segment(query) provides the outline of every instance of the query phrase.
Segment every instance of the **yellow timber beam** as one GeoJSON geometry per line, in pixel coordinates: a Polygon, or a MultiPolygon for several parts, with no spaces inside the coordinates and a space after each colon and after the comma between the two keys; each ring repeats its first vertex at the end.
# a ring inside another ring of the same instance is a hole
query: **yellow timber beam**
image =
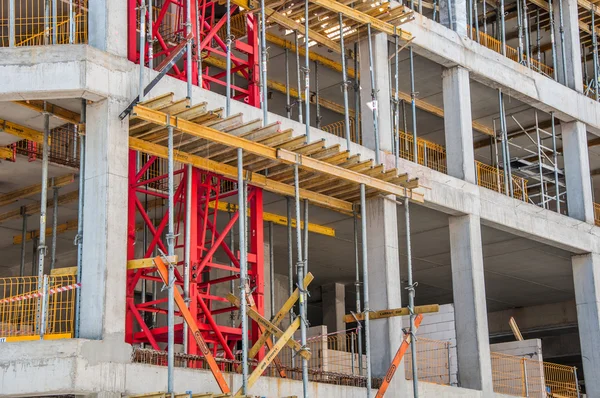
{"type": "Polygon", "coordinates": [[[29,128],[6,120],[0,119],[0,131],[16,136],[20,138],[29,140],[38,143],[43,144],[43,133],[34,129],[29,128]]]}
{"type": "MultiPolygon", "coordinates": [[[[200,169],[217,173],[227,177],[237,179],[237,167],[231,166],[207,159],[199,156],[176,150],[174,152],[174,160],[181,163],[191,165],[200,169]]],[[[352,203],[307,190],[301,188],[300,193],[300,197],[306,199],[320,206],[328,208],[347,214],[353,214],[353,208],[352,203]]],[[[267,191],[287,196],[294,196],[294,187],[290,185],[270,179],[261,174],[245,171],[245,179],[252,185],[262,188],[267,191]]],[[[129,148],[165,159],[168,159],[168,148],[164,146],[147,142],[133,137],[129,137],[129,148]]]]}
{"type": "Polygon", "coordinates": [[[0,147],[0,159],[12,159],[13,153],[13,149],[8,147],[0,147]]]}
{"type": "MultiPolygon", "coordinates": [[[[74,202],[78,199],[78,190],[59,196],[58,201],[59,206],[74,202]]],[[[22,216],[21,209],[17,208],[7,212],[0,214],[0,223],[21,217],[22,216]]],[[[25,206],[25,214],[29,215],[38,213],[40,210],[41,204],[38,200],[38,202],[25,206]]],[[[50,207],[53,205],[53,199],[49,199],[47,202],[47,206],[50,207]]]]}
{"type": "Polygon", "coordinates": [[[404,41],[408,41],[412,38],[412,34],[402,30],[389,23],[382,21],[377,18],[356,10],[340,3],[334,0],[309,0],[314,4],[316,4],[329,10],[337,13],[341,13],[346,17],[363,24],[371,24],[371,27],[392,36],[397,34],[400,39],[404,41]]]}
{"type": "Polygon", "coordinates": [[[65,121],[66,122],[74,124],[80,124],[80,117],[79,113],[71,111],[67,109],[42,100],[28,100],[26,101],[12,101],[14,103],[38,112],[48,112],[54,116],[65,121]],[[46,102],[46,106],[44,109],[44,102],[46,102]]]}
{"type": "MultiPolygon", "coordinates": [[[[36,194],[40,193],[42,188],[42,183],[32,185],[22,188],[16,190],[5,194],[0,195],[0,206],[3,206],[12,203],[17,200],[36,194]]],[[[75,174],[68,174],[62,176],[48,179],[48,187],[61,187],[69,184],[75,181],[75,174]]]]}
{"type": "MultiPolygon", "coordinates": [[[[78,226],[78,220],[76,219],[57,225],[57,234],[60,234],[69,231],[73,230],[77,230],[78,226]]],[[[28,231],[26,234],[26,242],[31,240],[40,236],[40,230],[35,230],[33,231],[28,231]]],[[[13,244],[17,245],[21,244],[22,240],[22,235],[21,234],[13,236],[13,244]]],[[[46,236],[52,235],[52,227],[48,227],[45,232],[46,236]]]]}
{"type": "MultiPolygon", "coordinates": [[[[127,270],[131,270],[143,268],[151,268],[156,266],[154,262],[154,258],[143,258],[141,259],[127,260],[127,270]]],[[[174,255],[175,256],[167,256],[167,260],[175,265],[178,261],[178,256],[174,255]]]]}
{"type": "MultiPolygon", "coordinates": [[[[245,151],[267,159],[278,161],[292,165],[296,164],[302,169],[331,176],[357,184],[363,184],[367,187],[389,194],[401,197],[407,197],[417,202],[424,202],[423,195],[408,188],[356,172],[287,150],[275,148],[239,137],[186,120],[177,118],[172,118],[167,114],[138,105],[133,108],[132,116],[163,126],[171,125],[176,129],[193,136],[234,148],[241,148],[245,151]]],[[[231,166],[232,169],[237,169],[231,166]]]]}
{"type": "MultiPolygon", "coordinates": [[[[308,223],[308,231],[326,236],[335,237],[335,229],[311,223],[308,223]]],[[[272,222],[279,225],[286,226],[288,222],[288,218],[286,217],[271,213],[263,212],[263,220],[266,222],[272,222]]],[[[231,213],[237,211],[237,205],[230,203],[222,202],[218,202],[218,210],[231,213]]],[[[296,219],[292,219],[291,222],[292,228],[295,228],[296,224],[296,219]]],[[[214,209],[214,202],[210,202],[209,206],[214,209]]],[[[301,221],[301,228],[304,228],[304,223],[305,222],[301,221]]]]}

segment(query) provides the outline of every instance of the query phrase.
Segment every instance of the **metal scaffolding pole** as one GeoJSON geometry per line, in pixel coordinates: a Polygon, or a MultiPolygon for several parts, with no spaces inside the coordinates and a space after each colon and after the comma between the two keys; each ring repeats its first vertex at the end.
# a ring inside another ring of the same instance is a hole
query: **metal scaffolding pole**
{"type": "MultiPolygon", "coordinates": [[[[478,0],[474,0],[474,11],[476,36],[476,40],[479,44],[480,40],[479,19],[478,4],[478,0]]],[[[485,4],[485,0],[483,1],[485,4]]]]}
{"type": "Polygon", "coordinates": [[[346,150],[349,151],[351,143],[350,128],[349,106],[348,101],[348,85],[346,67],[346,59],[344,43],[343,18],[343,14],[339,12],[340,43],[341,55],[342,81],[342,89],[344,105],[344,127],[346,143],[346,150]]]}
{"type": "MultiPolygon", "coordinates": [[[[85,162],[86,138],[84,134],[81,134],[79,138],[80,153],[79,176],[78,213],[77,230],[77,234],[73,243],[77,246],[77,273],[76,278],[78,283],[81,283],[82,269],[83,245],[83,221],[85,178],[85,162]]],[[[80,302],[81,298],[80,289],[76,289],[75,293],[76,297],[75,306],[75,338],[79,337],[80,302]]],[[[81,114],[80,119],[82,125],[86,122],[86,100],[82,98],[81,105],[81,114]]]]}
{"type": "MultiPolygon", "coordinates": [[[[200,49],[200,16],[201,14],[197,10],[196,14],[196,36],[195,34],[197,53],[197,75],[198,85],[201,89],[203,87],[202,64],[202,55],[200,49]]],[[[195,10],[199,9],[198,0],[194,0],[195,2],[195,10]]]]}
{"type": "MultiPolygon", "coordinates": [[[[175,287],[175,276],[174,271],[175,265],[169,261],[168,278],[167,284],[168,292],[168,391],[173,397],[174,389],[174,337],[175,315],[174,291],[175,287]]],[[[169,121],[168,130],[168,231],[166,236],[168,256],[175,256],[174,215],[174,153],[173,128],[169,121]]]]}
{"type": "MultiPolygon", "coordinates": [[[[356,210],[356,206],[354,206],[353,211],[354,233],[355,266],[355,290],[356,294],[355,309],[356,313],[361,313],[361,303],[360,296],[361,298],[360,287],[360,268],[359,253],[358,230],[358,215],[356,210]]],[[[358,360],[359,374],[361,377],[363,373],[362,356],[362,330],[361,323],[357,321],[357,332],[358,340],[357,338],[358,348],[358,360]]]]}
{"type": "Polygon", "coordinates": [[[138,98],[141,103],[144,99],[144,77],[145,55],[146,23],[145,25],[146,15],[146,6],[144,2],[141,3],[143,4],[139,6],[140,14],[140,19],[139,50],[140,54],[139,59],[139,88],[138,86],[139,91],[138,98]]]}
{"type": "Polygon", "coordinates": [[[304,242],[303,240],[304,248],[304,274],[308,274],[308,207],[309,203],[307,198],[304,201],[304,211],[303,226],[303,230],[304,242]]]}
{"type": "MultiPolygon", "coordinates": [[[[229,117],[231,113],[231,43],[232,39],[231,34],[231,0],[227,0],[225,14],[226,12],[226,117],[229,117]]],[[[263,119],[263,125],[265,123],[263,119]]]]}
{"type": "Polygon", "coordinates": [[[271,319],[275,314],[275,296],[274,292],[275,280],[274,273],[275,275],[274,266],[274,260],[273,237],[273,222],[268,222],[269,242],[269,277],[270,287],[269,291],[270,299],[270,309],[271,319]]]}
{"type": "Polygon", "coordinates": [[[152,70],[154,65],[153,60],[154,59],[153,46],[154,41],[152,36],[153,28],[153,0],[148,0],[148,35],[147,39],[148,47],[148,68],[152,70]]]}
{"type": "MultiPolygon", "coordinates": [[[[600,98],[600,93],[598,87],[598,48],[597,35],[595,25],[595,6],[592,6],[591,16],[592,34],[593,58],[593,64],[594,62],[593,68],[594,76],[593,80],[594,84],[595,96],[597,102],[600,98]]],[[[585,56],[584,58],[584,64],[585,62],[585,56]]]]}
{"type": "MultiPolygon", "coordinates": [[[[304,275],[304,267],[302,238],[300,220],[301,220],[300,207],[300,193],[298,173],[298,165],[294,163],[294,181],[295,203],[296,229],[297,253],[297,261],[296,265],[297,269],[297,277],[298,287],[300,295],[299,300],[299,311],[301,331],[301,343],[303,351],[307,349],[306,343],[307,341],[307,319],[306,296],[306,292],[303,285],[304,275]]],[[[302,364],[303,397],[308,398],[308,364],[306,358],[302,357],[302,364]]]]}
{"type": "Polygon", "coordinates": [[[530,50],[531,52],[530,44],[530,40],[529,23],[528,19],[529,19],[527,11],[528,7],[527,6],[527,0],[521,0],[523,5],[523,10],[522,14],[523,18],[525,35],[525,48],[526,64],[528,68],[531,68],[531,63],[530,59],[531,57],[530,50]]]}
{"type": "Polygon", "coordinates": [[[539,8],[537,8],[536,11],[536,38],[537,56],[538,68],[538,72],[542,72],[540,68],[539,67],[541,64],[541,41],[540,28],[541,30],[540,21],[540,17],[539,8]]]}
{"type": "Polygon", "coordinates": [[[73,0],[69,0],[69,44],[74,44],[75,40],[75,24],[73,8],[73,0]]]}
{"type": "Polygon", "coordinates": [[[28,215],[27,215],[25,206],[21,206],[22,223],[21,240],[21,250],[20,265],[20,269],[19,276],[23,278],[25,270],[26,250],[26,246],[27,226],[27,219],[28,215]]]}
{"type": "MultiPolygon", "coordinates": [[[[187,107],[190,107],[192,96],[192,40],[188,40],[186,46],[186,66],[187,88],[187,97],[189,101],[187,107]]],[[[191,0],[186,0],[185,4],[186,10],[186,27],[185,32],[187,38],[191,33],[192,24],[191,19],[191,0]]],[[[229,15],[229,12],[226,13],[229,15]]]]}
{"type": "Polygon", "coordinates": [[[567,83],[567,70],[566,53],[564,35],[564,24],[563,11],[562,0],[558,0],[559,12],[559,28],[561,47],[561,53],[563,73],[563,84],[566,85],[567,83]]]}
{"type": "Polygon", "coordinates": [[[521,63],[523,62],[523,33],[522,16],[521,3],[520,5],[521,0],[516,0],[517,18],[518,40],[517,54],[518,62],[521,63]]]}
{"type": "Polygon", "coordinates": [[[51,29],[50,30],[51,18],[51,7],[50,0],[44,0],[44,24],[43,45],[47,45],[51,43],[50,35],[51,29]]]}
{"type": "Polygon", "coordinates": [[[535,113],[535,120],[536,138],[536,142],[538,161],[538,168],[540,181],[541,203],[543,208],[547,208],[546,201],[546,194],[545,190],[543,174],[542,153],[540,137],[539,128],[538,115],[536,110],[535,113]]]}
{"type": "Polygon", "coordinates": [[[554,31],[554,26],[553,9],[552,0],[548,0],[548,7],[550,30],[551,49],[552,57],[553,65],[552,63],[553,71],[553,76],[554,80],[558,81],[557,69],[558,69],[557,65],[556,54],[556,47],[554,31]]]}
{"type": "Polygon", "coordinates": [[[366,203],[365,185],[361,183],[360,188],[361,221],[361,238],[363,273],[363,288],[364,318],[365,340],[366,366],[366,378],[367,398],[370,398],[371,394],[371,363],[370,359],[371,354],[370,345],[369,301],[368,280],[368,266],[367,243],[367,226],[366,203]]]}
{"type": "Polygon", "coordinates": [[[53,187],[53,208],[52,231],[51,256],[51,261],[50,268],[51,272],[55,267],[56,263],[56,256],[57,236],[58,214],[58,207],[59,187],[53,187]]]}
{"type": "Polygon", "coordinates": [[[297,99],[298,109],[298,121],[303,124],[303,117],[302,102],[303,104],[302,96],[301,77],[300,70],[301,72],[300,64],[299,49],[298,32],[294,31],[295,44],[296,54],[296,63],[297,85],[297,89],[298,95],[297,99]]]}
{"type": "Polygon", "coordinates": [[[361,127],[360,118],[360,86],[359,73],[357,73],[359,66],[359,49],[358,42],[354,42],[354,68],[355,72],[354,85],[354,111],[355,109],[354,124],[355,135],[357,143],[361,143],[361,136],[360,132],[362,131],[361,127]]]}
{"type": "Polygon", "coordinates": [[[372,45],[371,25],[370,22],[367,26],[367,38],[369,61],[370,78],[371,86],[371,92],[373,120],[373,124],[375,143],[375,162],[378,166],[380,163],[380,146],[378,126],[378,110],[377,91],[374,73],[374,63],[372,45]]]}
{"type": "Polygon", "coordinates": [[[243,173],[243,148],[237,148],[237,176],[238,198],[238,211],[239,215],[238,222],[239,233],[240,271],[240,312],[242,331],[242,394],[246,395],[248,388],[248,327],[247,312],[246,289],[247,272],[246,243],[246,213],[245,190],[245,185],[243,173]]]}
{"type": "Polygon", "coordinates": [[[508,140],[506,123],[504,107],[503,94],[501,90],[502,89],[498,89],[499,97],[500,121],[500,125],[502,136],[502,143],[503,165],[505,185],[505,192],[513,198],[513,188],[510,161],[509,147],[508,140]]]}
{"type": "Polygon", "coordinates": [[[284,52],[285,56],[285,79],[286,101],[286,117],[291,120],[291,114],[290,91],[290,86],[289,63],[289,49],[285,48],[284,52]]]}
{"type": "Polygon", "coordinates": [[[472,39],[472,35],[473,17],[473,6],[474,0],[468,0],[468,12],[467,10],[468,24],[469,28],[467,32],[468,37],[472,39]]]}
{"type": "MultiPolygon", "coordinates": [[[[291,198],[286,196],[287,222],[287,236],[288,258],[288,295],[291,296],[294,290],[293,259],[293,248],[292,225],[292,221],[291,198]]],[[[292,306],[289,312],[291,325],[295,318],[294,307],[292,306]]],[[[291,348],[291,362],[292,368],[295,368],[295,352],[291,348]]]]}
{"type": "Polygon", "coordinates": [[[52,0],[52,44],[56,45],[57,44],[58,44],[57,22],[58,12],[57,7],[58,9],[58,0],[52,0]]]}
{"type": "Polygon", "coordinates": [[[418,398],[418,364],[416,355],[417,351],[414,335],[416,331],[415,326],[415,316],[414,309],[415,289],[416,285],[413,281],[412,256],[411,245],[410,211],[409,206],[409,199],[405,198],[404,202],[405,212],[405,227],[407,251],[407,272],[408,307],[410,315],[410,332],[412,337],[410,343],[411,349],[413,392],[414,398],[418,398]]]}
{"type": "MultiPolygon", "coordinates": [[[[265,5],[265,0],[260,0],[261,6],[261,24],[260,35],[261,43],[260,41],[261,59],[261,80],[262,100],[261,105],[263,113],[263,126],[266,126],[268,123],[268,95],[267,72],[267,59],[266,34],[265,5]]],[[[307,51],[307,58],[308,56],[308,49],[307,51]]]]}
{"type": "MultiPolygon", "coordinates": [[[[185,222],[184,259],[183,279],[184,281],[183,287],[184,295],[184,301],[189,308],[190,297],[189,299],[190,287],[191,252],[191,219],[192,197],[192,174],[193,168],[191,165],[187,165],[186,170],[186,183],[185,222]]],[[[189,354],[189,343],[188,326],[186,322],[183,322],[183,345],[185,354],[189,354]]]]}
{"type": "Polygon", "coordinates": [[[394,129],[393,133],[395,161],[395,167],[398,168],[399,166],[400,148],[399,150],[400,141],[399,137],[400,133],[399,98],[399,38],[397,34],[396,28],[395,27],[394,46],[395,50],[394,61],[395,64],[394,69],[394,82],[395,86],[394,99],[394,129]]]}
{"type": "Polygon", "coordinates": [[[502,55],[506,56],[506,44],[505,23],[505,17],[504,4],[504,0],[500,0],[500,8],[499,12],[500,14],[501,32],[499,32],[501,39],[500,39],[502,46],[502,55]]]}
{"type": "Polygon", "coordinates": [[[14,47],[15,45],[15,4],[16,0],[10,0],[8,1],[9,5],[9,23],[8,21],[9,29],[9,47],[14,47]]]}
{"type": "Polygon", "coordinates": [[[319,91],[319,85],[318,66],[318,62],[314,61],[315,84],[315,95],[316,117],[316,128],[320,129],[321,127],[321,123],[320,104],[319,100],[320,96],[319,91]]]}
{"type": "Polygon", "coordinates": [[[410,64],[409,62],[410,70],[411,104],[412,114],[412,118],[413,152],[413,161],[418,164],[418,155],[417,134],[416,111],[416,94],[415,90],[414,69],[414,57],[412,45],[409,49],[409,56],[410,64]]]}
{"type": "Polygon", "coordinates": [[[558,156],[556,140],[555,121],[554,112],[551,112],[551,128],[553,151],[554,175],[555,184],[556,206],[557,212],[559,213],[561,212],[560,197],[559,174],[558,171],[559,171],[558,166],[558,156]]]}
{"type": "Polygon", "coordinates": [[[42,281],[44,273],[44,263],[47,252],[46,241],[47,200],[48,184],[49,151],[49,136],[50,132],[49,123],[50,113],[46,112],[46,104],[44,101],[44,110],[43,114],[44,118],[43,146],[42,157],[42,178],[40,202],[40,220],[38,252],[38,267],[37,274],[39,279],[38,282],[38,290],[41,290],[42,286],[42,281]]]}
{"type": "MultiPolygon", "coordinates": [[[[310,60],[309,53],[310,55],[309,36],[309,0],[305,0],[305,13],[304,17],[305,21],[305,33],[304,37],[305,47],[305,66],[304,70],[305,86],[305,111],[306,143],[310,143],[310,60]]],[[[303,283],[301,279],[299,283],[303,283]]]]}

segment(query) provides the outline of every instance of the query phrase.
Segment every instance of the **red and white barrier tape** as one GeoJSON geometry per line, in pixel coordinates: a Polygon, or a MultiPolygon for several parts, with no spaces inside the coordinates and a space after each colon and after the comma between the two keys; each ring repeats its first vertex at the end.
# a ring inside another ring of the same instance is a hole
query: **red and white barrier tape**
{"type": "MultiPolygon", "coordinates": [[[[18,296],[2,299],[0,299],[0,304],[16,302],[40,297],[44,294],[40,291],[34,292],[18,296]]],[[[48,289],[48,293],[49,295],[75,289],[81,287],[81,283],[76,283],[70,285],[48,289]]]]}

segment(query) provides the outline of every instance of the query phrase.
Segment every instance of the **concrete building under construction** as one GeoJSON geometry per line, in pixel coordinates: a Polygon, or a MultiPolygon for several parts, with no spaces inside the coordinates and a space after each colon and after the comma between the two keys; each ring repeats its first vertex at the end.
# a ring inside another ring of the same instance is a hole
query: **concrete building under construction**
{"type": "Polygon", "coordinates": [[[595,0],[417,0],[406,2],[373,0],[0,0],[0,396],[168,397],[474,397],[600,398],[600,205],[594,202],[600,167],[600,102],[598,42],[600,11],[595,0]]]}

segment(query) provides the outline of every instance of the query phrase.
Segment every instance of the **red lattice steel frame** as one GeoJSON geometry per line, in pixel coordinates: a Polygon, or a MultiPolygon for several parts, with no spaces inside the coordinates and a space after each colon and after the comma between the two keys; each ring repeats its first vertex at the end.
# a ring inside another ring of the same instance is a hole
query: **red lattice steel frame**
{"type": "MultiPolygon", "coordinates": [[[[217,18],[217,12],[222,13],[225,8],[218,1],[204,0],[191,0],[191,31],[194,36],[192,50],[192,84],[198,85],[198,55],[202,53],[202,57],[213,56],[226,58],[226,41],[217,34],[226,25],[226,14],[217,18]]],[[[234,94],[233,98],[260,108],[259,67],[258,17],[250,13],[246,15],[244,42],[237,38],[232,39],[231,74],[241,73],[248,86],[231,85],[234,94]]],[[[186,0],[163,0],[162,5],[158,0],[153,17],[152,40],[156,43],[154,57],[159,60],[170,53],[186,35],[186,0]]],[[[137,9],[143,0],[128,0],[128,57],[130,61],[140,64],[140,55],[138,46],[139,32],[139,13],[137,9]]],[[[215,73],[207,66],[202,68],[202,87],[209,90],[213,84],[225,87],[226,71],[215,73]]],[[[187,80],[186,67],[187,58],[185,55],[180,62],[169,71],[170,75],[183,80],[187,80]]],[[[230,12],[232,16],[239,11],[238,6],[232,6],[230,12]]],[[[146,46],[144,64],[148,63],[148,40],[146,46]]],[[[148,21],[148,12],[145,19],[148,21]]]]}
{"type": "MultiPolygon", "coordinates": [[[[217,315],[230,314],[237,310],[223,297],[216,295],[213,288],[225,283],[228,291],[230,280],[239,280],[239,265],[238,252],[234,253],[229,246],[227,237],[232,228],[237,229],[238,211],[231,213],[231,220],[226,213],[217,211],[219,201],[237,195],[237,190],[221,191],[225,181],[230,181],[219,175],[192,168],[190,240],[191,244],[190,275],[190,297],[189,308],[215,357],[234,359],[235,345],[241,338],[241,327],[231,327],[230,317],[220,316],[221,322],[217,321],[217,315]],[[227,259],[227,264],[217,261],[216,254],[227,259]],[[216,276],[217,269],[226,276],[216,276]]],[[[152,220],[139,197],[145,194],[153,198],[168,198],[165,190],[168,174],[149,176],[149,170],[159,160],[151,156],[138,170],[136,166],[137,152],[130,150],[129,165],[128,221],[128,259],[151,257],[155,247],[167,253],[166,242],[162,239],[168,222],[168,210],[158,219],[152,220]],[[145,225],[148,231],[147,246],[139,250],[140,241],[136,239],[136,234],[145,225]]],[[[156,300],[143,303],[134,294],[141,281],[156,281],[160,289],[163,284],[154,267],[127,271],[126,326],[126,342],[131,343],[145,343],[160,351],[159,343],[167,342],[167,326],[152,327],[145,322],[144,314],[153,313],[164,315],[164,319],[158,320],[157,324],[166,325],[167,302],[166,294],[156,300]]],[[[248,186],[247,205],[250,214],[248,260],[249,285],[259,313],[264,314],[263,227],[262,189],[248,186]]],[[[175,171],[176,185],[174,194],[176,235],[175,247],[177,253],[183,253],[185,238],[185,215],[187,167],[175,171]]],[[[175,272],[176,284],[183,290],[183,259],[181,255],[175,272]]],[[[175,343],[183,344],[183,324],[180,320],[175,326],[175,343]]],[[[189,354],[201,355],[190,334],[189,354]]],[[[250,341],[257,341],[260,332],[254,325],[250,332],[250,341]]]]}

